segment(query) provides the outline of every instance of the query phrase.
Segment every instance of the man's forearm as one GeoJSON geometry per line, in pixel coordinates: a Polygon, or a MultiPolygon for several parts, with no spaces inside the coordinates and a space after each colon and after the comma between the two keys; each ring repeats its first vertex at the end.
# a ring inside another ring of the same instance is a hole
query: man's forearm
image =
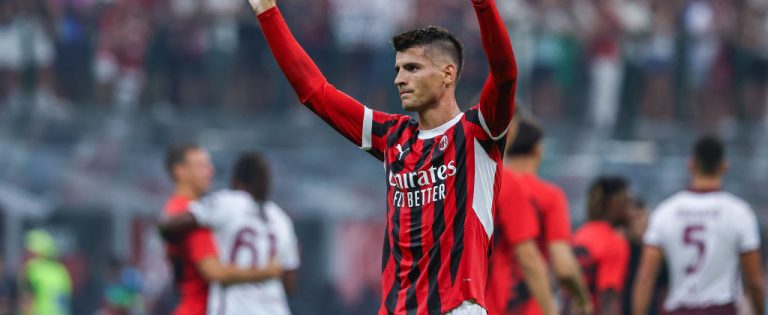
{"type": "Polygon", "coordinates": [[[477,16],[479,24],[483,46],[489,62],[491,74],[493,78],[497,83],[501,84],[506,81],[515,80],[517,76],[517,67],[511,42],[509,38],[507,30],[496,6],[495,0],[472,0],[477,16]]]}
{"type": "Polygon", "coordinates": [[[582,277],[581,272],[573,274],[560,278],[559,277],[559,282],[571,293],[582,308],[586,305],[592,303],[591,298],[582,277]]]}
{"type": "Polygon", "coordinates": [[[647,281],[640,281],[636,277],[633,293],[631,300],[632,301],[631,306],[632,315],[647,315],[649,306],[651,290],[651,283],[647,281]]]}
{"type": "Polygon", "coordinates": [[[263,281],[277,276],[274,271],[267,268],[262,269],[250,268],[240,268],[231,265],[223,264],[214,257],[210,257],[204,259],[198,263],[198,268],[203,276],[206,280],[220,282],[224,284],[232,284],[263,281]]]}
{"type": "Polygon", "coordinates": [[[567,242],[561,241],[549,242],[549,251],[554,271],[558,280],[581,305],[591,304],[591,297],[586,286],[583,275],[571,247],[567,242]]]}
{"type": "Polygon", "coordinates": [[[534,298],[544,314],[553,315],[557,313],[554,305],[554,301],[547,271],[547,265],[536,246],[532,241],[528,241],[516,246],[516,257],[522,268],[526,283],[534,298]]]}
{"type": "Polygon", "coordinates": [[[296,92],[301,102],[305,104],[312,95],[312,93],[320,89],[325,81],[324,77],[319,69],[304,50],[295,39],[277,7],[273,7],[258,15],[258,19],[262,28],[263,33],[275,59],[289,82],[296,92]]]}

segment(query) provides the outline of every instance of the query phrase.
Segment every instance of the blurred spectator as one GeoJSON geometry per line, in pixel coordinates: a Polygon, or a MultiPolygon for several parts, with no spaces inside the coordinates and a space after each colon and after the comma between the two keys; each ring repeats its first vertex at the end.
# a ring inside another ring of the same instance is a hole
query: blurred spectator
{"type": "Polygon", "coordinates": [[[620,37],[624,29],[623,21],[618,11],[618,0],[591,0],[590,3],[584,3],[585,17],[589,22],[585,25],[587,30],[590,60],[590,72],[591,87],[589,91],[589,123],[602,132],[611,132],[616,122],[619,108],[619,100],[621,85],[623,78],[623,70],[621,62],[621,51],[619,43],[620,37]]]}
{"type": "Polygon", "coordinates": [[[671,119],[674,114],[674,99],[675,69],[676,65],[675,60],[676,55],[675,48],[675,36],[676,2],[665,0],[650,0],[651,17],[650,26],[650,33],[642,46],[641,57],[645,84],[642,89],[640,109],[640,116],[654,120],[664,120],[671,119]]]}
{"type": "Polygon", "coordinates": [[[144,309],[144,302],[141,295],[143,283],[141,273],[135,268],[129,265],[122,263],[118,258],[112,258],[109,263],[107,273],[107,284],[105,289],[102,303],[102,307],[98,314],[103,315],[140,315],[145,314],[144,309]]]}
{"type": "Polygon", "coordinates": [[[51,118],[61,119],[66,117],[65,103],[55,94],[54,72],[52,68],[55,56],[55,51],[53,41],[52,10],[51,3],[44,0],[1,0],[0,5],[0,48],[0,71],[5,77],[4,104],[12,114],[19,114],[29,110],[36,115],[51,118]]]}
{"type": "Polygon", "coordinates": [[[94,69],[97,82],[99,86],[99,102],[115,105],[120,112],[130,111],[138,105],[145,81],[144,64],[144,57],[147,50],[148,42],[151,31],[146,8],[139,2],[132,0],[116,0],[108,5],[102,14],[99,26],[100,31],[97,43],[97,52],[94,69]]]}
{"type": "Polygon", "coordinates": [[[5,262],[0,256],[0,315],[12,315],[17,314],[18,288],[18,284],[12,272],[6,269],[5,262]]]}
{"type": "Polygon", "coordinates": [[[70,275],[65,266],[58,261],[58,254],[56,245],[52,236],[43,230],[32,230],[26,234],[26,246],[32,257],[24,266],[24,270],[21,274],[22,292],[21,306],[23,314],[32,315],[67,315],[71,313],[72,285],[70,275]]]}

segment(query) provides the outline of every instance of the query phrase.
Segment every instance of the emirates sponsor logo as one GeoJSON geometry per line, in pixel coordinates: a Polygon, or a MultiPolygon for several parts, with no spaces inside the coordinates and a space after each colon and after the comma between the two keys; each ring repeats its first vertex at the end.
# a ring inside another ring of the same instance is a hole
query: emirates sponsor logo
{"type": "Polygon", "coordinates": [[[452,161],[438,167],[432,166],[427,170],[397,174],[390,171],[388,178],[391,186],[397,188],[393,195],[392,204],[397,207],[418,207],[445,199],[446,195],[446,185],[444,181],[457,174],[456,161],[452,161]]]}
{"type": "Polygon", "coordinates": [[[449,163],[438,167],[432,166],[427,170],[397,174],[390,171],[389,176],[389,183],[390,185],[399,189],[407,189],[416,188],[433,185],[439,181],[444,181],[449,177],[453,176],[457,173],[456,162],[451,160],[449,163]]]}

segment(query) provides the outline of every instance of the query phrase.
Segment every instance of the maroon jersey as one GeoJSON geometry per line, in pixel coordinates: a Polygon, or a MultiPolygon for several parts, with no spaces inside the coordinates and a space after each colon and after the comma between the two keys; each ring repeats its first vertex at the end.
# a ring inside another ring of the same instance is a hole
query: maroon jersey
{"type": "Polygon", "coordinates": [[[421,130],[417,121],[408,116],[374,111],[333,87],[294,39],[277,8],[269,10],[258,16],[264,34],[276,60],[299,97],[300,101],[352,142],[383,162],[386,170],[387,202],[387,227],[383,249],[382,302],[379,314],[443,314],[457,307],[464,301],[473,301],[483,306],[496,196],[500,185],[500,175],[504,138],[513,110],[517,70],[510,42],[493,0],[472,0],[479,21],[483,44],[489,60],[491,72],[482,91],[479,103],[439,127],[429,130],[421,130]]]}

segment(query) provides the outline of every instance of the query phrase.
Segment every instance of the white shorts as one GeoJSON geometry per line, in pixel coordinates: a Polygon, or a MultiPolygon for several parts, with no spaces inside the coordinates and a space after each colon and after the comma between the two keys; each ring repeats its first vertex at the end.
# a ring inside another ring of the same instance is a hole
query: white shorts
{"type": "Polygon", "coordinates": [[[475,303],[468,301],[464,301],[460,306],[448,312],[446,315],[487,315],[487,311],[481,306],[475,303]]]}

